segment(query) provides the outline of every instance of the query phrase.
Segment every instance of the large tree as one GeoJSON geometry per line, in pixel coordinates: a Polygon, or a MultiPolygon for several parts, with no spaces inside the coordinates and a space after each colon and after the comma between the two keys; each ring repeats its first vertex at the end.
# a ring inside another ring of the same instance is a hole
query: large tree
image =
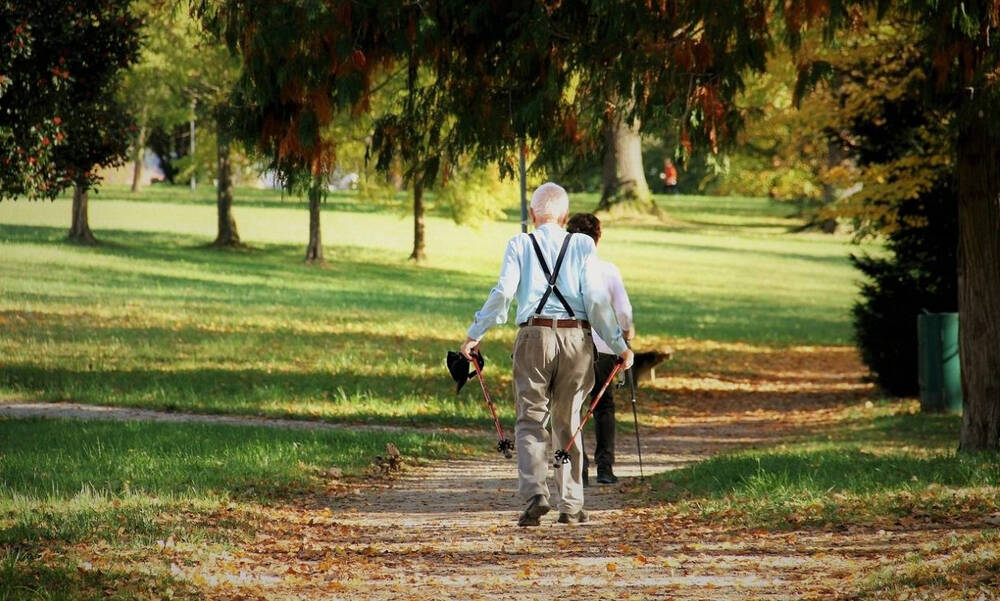
{"type": "Polygon", "coordinates": [[[513,172],[517,149],[524,140],[532,146],[535,165],[558,167],[572,157],[600,155],[610,123],[656,130],[674,130],[686,151],[699,144],[715,148],[739,123],[739,113],[726,110],[727,103],[741,87],[746,69],[762,69],[769,40],[765,2],[753,2],[734,8],[725,3],[676,2],[672,3],[594,1],[563,3],[518,2],[515,7],[476,4],[473,10],[461,2],[438,2],[432,12],[439,49],[430,59],[457,125],[443,143],[451,149],[469,150],[478,157],[496,160],[513,172]]]}
{"type": "Polygon", "coordinates": [[[934,68],[923,101],[927,110],[953,115],[949,124],[956,166],[959,234],[958,303],[960,318],[960,352],[964,397],[960,449],[969,451],[1000,450],[1000,267],[1000,165],[1000,122],[995,117],[1000,109],[1000,50],[991,40],[1000,21],[1000,4],[992,0],[899,0],[861,1],[819,0],[789,6],[785,20],[793,47],[810,22],[823,21],[828,33],[864,19],[864,10],[877,5],[882,11],[889,7],[913,20],[916,26],[908,43],[930,59],[934,68]]]}
{"type": "Polygon", "coordinates": [[[32,2],[0,1],[0,45],[7,49],[0,61],[0,158],[5,166],[0,172],[0,197],[52,198],[67,187],[74,188],[71,239],[85,243],[95,243],[88,221],[87,193],[99,181],[96,168],[120,164],[126,156],[131,125],[128,114],[114,95],[121,71],[137,59],[139,22],[129,11],[131,0],[83,0],[69,4],[53,0],[39,0],[32,2]]]}
{"type": "MultiPolygon", "coordinates": [[[[245,128],[274,158],[278,171],[321,175],[332,160],[332,143],[316,133],[336,108],[363,107],[375,66],[416,54],[435,75],[441,105],[456,123],[440,140],[441,151],[450,156],[471,155],[482,161],[496,161],[513,173],[517,147],[531,142],[538,164],[559,165],[569,153],[595,153],[608,119],[619,118],[648,127],[675,129],[685,154],[700,145],[714,150],[740,126],[741,116],[732,104],[748,70],[764,70],[766,53],[772,45],[772,21],[781,14],[787,39],[794,47],[808,24],[822,22],[827,35],[856,21],[861,10],[876,2],[861,0],[702,2],[615,1],[472,3],[449,0],[428,0],[422,3],[302,0],[291,6],[274,0],[221,0],[223,30],[244,56],[245,128]],[[414,45],[420,20],[428,21],[420,45],[414,45]],[[633,103],[614,103],[615,98],[633,98],[633,103]]],[[[935,58],[937,91],[927,101],[954,105],[960,224],[960,310],[963,320],[961,349],[967,401],[961,443],[962,449],[997,449],[1000,442],[1000,268],[1000,122],[992,118],[1000,107],[996,44],[990,44],[992,30],[1000,20],[1000,6],[994,0],[896,0],[923,25],[913,42],[935,58]]]]}
{"type": "Polygon", "coordinates": [[[438,153],[451,157],[472,156],[479,164],[500,163],[503,173],[513,173],[518,148],[530,144],[538,166],[560,166],[573,154],[598,155],[608,122],[673,128],[687,149],[701,141],[714,148],[738,123],[738,113],[725,111],[725,102],[740,89],[746,68],[762,68],[768,42],[766,5],[762,0],[734,10],[717,2],[647,3],[596,1],[552,4],[523,1],[508,5],[439,0],[424,3],[361,1],[328,2],[309,0],[291,4],[270,0],[203,0],[202,10],[245,61],[236,104],[245,137],[272,158],[272,166],[286,182],[320,181],[335,162],[335,142],[321,135],[335,110],[365,110],[373,74],[385,65],[415,60],[434,75],[438,107],[455,125],[440,133],[438,153]],[[632,98],[631,102],[610,102],[616,98],[632,98]]]}
{"type": "Polygon", "coordinates": [[[599,209],[606,210],[624,203],[633,207],[650,208],[652,201],[651,192],[646,180],[642,154],[641,122],[637,119],[630,123],[622,113],[627,111],[617,111],[609,117],[603,131],[602,188],[599,209]]]}

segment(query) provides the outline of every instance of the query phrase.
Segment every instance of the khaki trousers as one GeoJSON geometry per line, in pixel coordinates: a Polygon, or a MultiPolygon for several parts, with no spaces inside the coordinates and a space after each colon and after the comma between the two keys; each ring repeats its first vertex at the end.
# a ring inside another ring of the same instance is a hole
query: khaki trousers
{"type": "MultiPolygon", "coordinates": [[[[594,349],[590,331],[579,328],[560,328],[541,326],[525,326],[520,329],[514,345],[513,366],[517,416],[515,430],[519,477],[519,495],[524,503],[538,493],[549,499],[547,473],[554,460],[554,449],[564,448],[580,423],[580,409],[592,390],[594,379],[594,349]],[[546,426],[551,421],[551,442],[546,426]]],[[[561,512],[574,513],[583,508],[584,497],[582,481],[582,442],[579,435],[570,453],[570,462],[555,469],[554,474],[558,498],[550,501],[561,512]]]]}

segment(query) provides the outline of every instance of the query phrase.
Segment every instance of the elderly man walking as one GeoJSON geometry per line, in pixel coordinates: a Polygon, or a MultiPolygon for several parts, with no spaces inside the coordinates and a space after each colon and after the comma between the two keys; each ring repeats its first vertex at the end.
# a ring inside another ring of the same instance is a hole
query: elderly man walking
{"type": "MultiPolygon", "coordinates": [[[[517,417],[515,429],[519,495],[526,506],[517,523],[521,526],[536,526],[551,507],[547,478],[552,448],[564,448],[579,425],[581,406],[594,385],[592,327],[629,368],[634,357],[623,339],[598,262],[595,244],[589,236],[568,234],[564,229],[569,214],[569,200],[565,189],[549,181],[534,191],[529,210],[536,230],[531,234],[518,234],[507,243],[498,282],[474,319],[460,350],[469,360],[489,328],[506,323],[511,300],[517,299],[517,323],[520,328],[514,345],[513,370],[517,417]],[[545,423],[552,421],[552,447],[545,423]]],[[[585,522],[581,445],[579,438],[570,451],[570,461],[554,469],[560,523],[585,522]]]]}

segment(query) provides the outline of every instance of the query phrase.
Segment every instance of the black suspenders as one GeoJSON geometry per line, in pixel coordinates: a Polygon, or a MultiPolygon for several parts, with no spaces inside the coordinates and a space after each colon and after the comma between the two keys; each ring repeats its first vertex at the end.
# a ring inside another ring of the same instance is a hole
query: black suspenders
{"type": "Polygon", "coordinates": [[[551,273],[544,257],[541,249],[533,233],[529,235],[536,255],[540,263],[544,274],[548,279],[548,288],[543,295],[535,311],[535,315],[541,315],[543,309],[549,298],[550,294],[554,294],[568,314],[570,318],[575,318],[574,312],[560,291],[556,287],[556,280],[569,244],[572,234],[567,233],[558,255],[557,260],[551,273]]]}

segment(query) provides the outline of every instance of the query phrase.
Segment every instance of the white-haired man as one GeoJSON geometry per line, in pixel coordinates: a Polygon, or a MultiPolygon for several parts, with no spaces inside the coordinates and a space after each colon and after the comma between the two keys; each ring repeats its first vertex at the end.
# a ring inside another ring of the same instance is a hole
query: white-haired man
{"type": "MultiPolygon", "coordinates": [[[[590,328],[594,328],[629,368],[634,358],[624,340],[599,269],[594,241],[589,236],[567,234],[564,228],[569,212],[569,200],[565,189],[549,181],[533,191],[530,212],[536,231],[515,236],[507,244],[498,282],[474,320],[460,351],[469,359],[488,329],[506,322],[511,301],[517,299],[517,324],[521,326],[514,345],[513,369],[517,416],[515,434],[518,459],[519,495],[527,505],[517,522],[522,526],[536,526],[551,507],[546,479],[552,456],[546,422],[552,421],[552,448],[564,448],[579,425],[581,406],[593,387],[594,346],[590,328]]],[[[570,462],[554,469],[560,523],[585,522],[588,516],[583,508],[582,459],[580,439],[570,449],[570,462]]]]}

